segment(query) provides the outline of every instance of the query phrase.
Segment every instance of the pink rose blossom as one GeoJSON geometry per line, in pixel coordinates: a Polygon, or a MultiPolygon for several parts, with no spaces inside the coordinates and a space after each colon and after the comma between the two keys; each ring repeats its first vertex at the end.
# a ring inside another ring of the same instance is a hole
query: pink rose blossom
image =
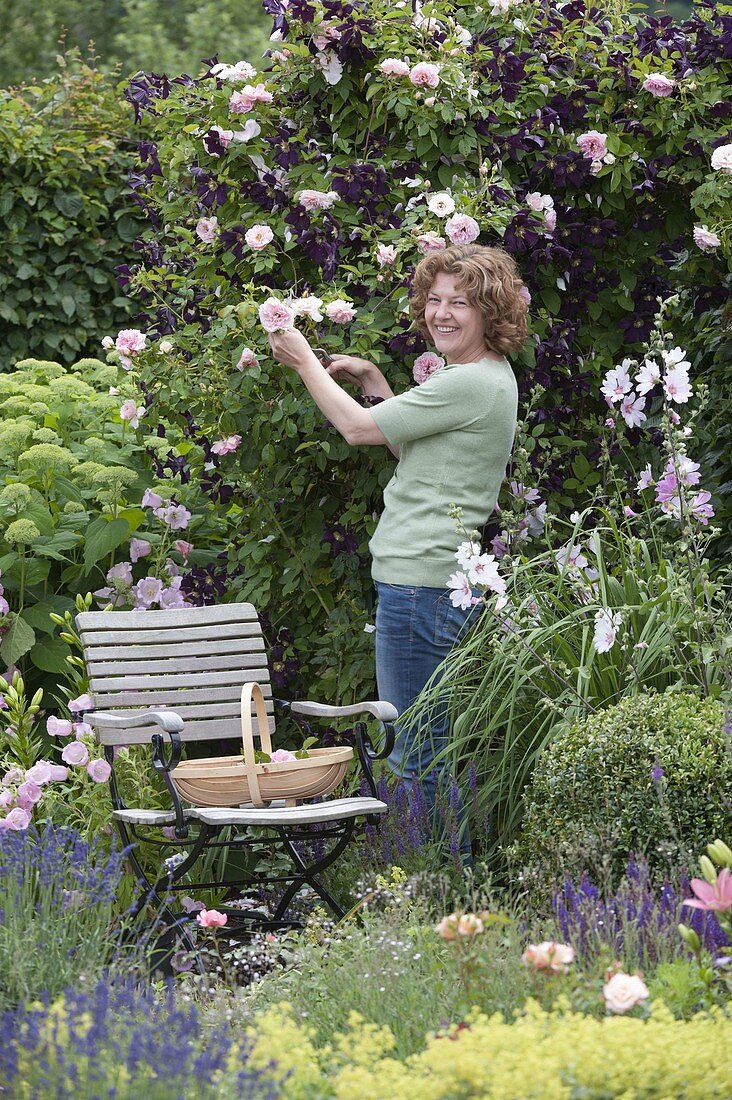
{"type": "Polygon", "coordinates": [[[272,297],[259,307],[259,318],[262,325],[267,332],[285,331],[291,329],[294,323],[294,313],[290,306],[272,297]]]}
{"type": "Polygon", "coordinates": [[[196,920],[200,927],[205,928],[219,928],[225,926],[228,920],[228,916],[214,909],[210,910],[203,909],[198,912],[196,920]]]}
{"type": "Polygon", "coordinates": [[[211,218],[201,217],[195,227],[195,232],[202,242],[206,244],[212,243],[216,240],[218,229],[218,220],[216,216],[209,217],[211,218]]]}
{"type": "Polygon", "coordinates": [[[480,233],[480,227],[477,221],[473,218],[465,214],[457,213],[450,217],[445,224],[445,232],[452,244],[464,244],[471,243],[479,237],[480,233]]]}
{"type": "Polygon", "coordinates": [[[270,755],[271,762],[288,762],[295,761],[297,758],[294,753],[284,749],[277,749],[270,755]]]}
{"type": "Polygon", "coordinates": [[[119,331],[115,343],[115,348],[120,354],[128,357],[133,356],[146,348],[146,337],[140,330],[134,329],[124,329],[119,331]]]}
{"type": "Polygon", "coordinates": [[[68,743],[64,748],[62,752],[62,758],[65,763],[72,766],[85,766],[89,760],[89,752],[87,746],[81,741],[75,740],[68,743]]]}
{"type": "Polygon", "coordinates": [[[249,348],[244,348],[236,365],[236,369],[242,371],[248,367],[256,365],[258,361],[255,352],[249,348]]]}
{"type": "Polygon", "coordinates": [[[233,92],[229,100],[229,107],[232,113],[238,114],[242,114],[250,112],[256,103],[270,103],[273,99],[273,94],[266,89],[264,84],[260,82],[255,86],[247,84],[242,90],[233,92]]]}
{"type": "Polygon", "coordinates": [[[322,308],[323,306],[323,300],[315,295],[307,295],[293,301],[292,306],[296,316],[305,316],[318,323],[323,320],[322,308]]]}
{"type": "Polygon", "coordinates": [[[82,713],[93,710],[93,703],[89,693],[85,693],[68,702],[68,709],[74,714],[82,713]]]}
{"type": "Polygon", "coordinates": [[[250,248],[257,251],[261,250],[271,243],[274,238],[274,234],[271,228],[265,224],[254,224],[245,234],[245,241],[250,248]]]}
{"type": "Polygon", "coordinates": [[[413,376],[418,385],[424,382],[445,365],[445,360],[441,357],[432,352],[425,352],[416,359],[413,366],[413,376]]]}
{"type": "Polygon", "coordinates": [[[409,72],[409,79],[411,83],[417,87],[423,87],[436,88],[439,83],[439,69],[436,65],[425,62],[420,62],[411,68],[409,72]]]}
{"type": "Polygon", "coordinates": [[[709,230],[708,225],[702,225],[694,226],[693,231],[693,238],[696,245],[704,252],[714,252],[721,244],[721,240],[717,234],[709,230]]]}
{"type": "Polygon", "coordinates": [[[139,420],[145,415],[146,411],[145,406],[138,406],[134,398],[130,398],[125,400],[119,410],[120,418],[124,421],[129,421],[132,428],[137,428],[139,425],[139,420]]]}
{"type": "Polygon", "coordinates": [[[307,212],[312,213],[323,210],[330,209],[338,200],[340,196],[334,191],[324,192],[313,189],[304,189],[298,193],[296,197],[297,201],[307,212]]]}
{"type": "Polygon", "coordinates": [[[410,71],[410,66],[403,61],[395,58],[387,58],[376,67],[383,75],[390,76],[404,77],[409,75],[410,71]]]}
{"type": "Polygon", "coordinates": [[[240,445],[242,440],[240,435],[232,435],[224,439],[219,440],[211,445],[211,451],[215,454],[222,456],[234,452],[240,445]]]}
{"type": "Polygon", "coordinates": [[[20,807],[14,807],[7,815],[4,819],[0,819],[0,828],[9,829],[15,831],[23,831],[29,827],[31,819],[30,814],[24,809],[20,807]]]}
{"type": "Polygon", "coordinates": [[[420,252],[424,255],[437,251],[442,251],[447,247],[445,239],[441,236],[433,232],[428,232],[417,236],[417,242],[420,252]]]}
{"type": "Polygon", "coordinates": [[[242,60],[232,65],[228,65],[221,63],[215,65],[210,69],[211,75],[218,77],[220,81],[238,81],[251,80],[256,77],[256,70],[249,62],[242,60]]]}
{"type": "Polygon", "coordinates": [[[638,975],[629,975],[622,972],[618,972],[612,976],[603,987],[603,996],[607,1010],[615,1014],[623,1014],[649,998],[649,992],[645,984],[638,975]]]}
{"type": "Polygon", "coordinates": [[[642,85],[643,89],[647,91],[655,97],[666,97],[671,95],[675,86],[675,82],[664,74],[648,74],[644,80],[642,85]]]}
{"type": "Polygon", "coordinates": [[[49,735],[54,736],[71,736],[73,729],[71,721],[58,718],[54,716],[50,716],[46,722],[46,728],[49,735]]]}
{"type": "MultiPolygon", "coordinates": [[[[130,553],[131,561],[134,563],[150,554],[153,545],[148,541],[143,539],[132,538],[130,542],[130,553]]],[[[109,581],[109,576],[106,577],[109,581]]],[[[131,575],[129,579],[131,580],[131,575]]]]}
{"type": "Polygon", "coordinates": [[[87,773],[94,782],[99,783],[106,782],[109,778],[111,774],[111,767],[105,759],[100,757],[90,760],[87,766],[87,773]]]}
{"type": "Polygon", "coordinates": [[[715,148],[711,158],[711,166],[713,170],[722,172],[727,175],[732,175],[732,144],[724,144],[715,148]]]}
{"type": "Polygon", "coordinates": [[[194,548],[193,544],[184,540],[180,539],[174,541],[174,547],[182,556],[184,563],[188,561],[188,558],[191,552],[194,548]]]}
{"type": "Polygon", "coordinates": [[[377,245],[376,254],[377,261],[380,266],[391,265],[395,263],[397,256],[397,250],[395,246],[391,245],[385,245],[381,243],[377,245]]]}
{"type": "Polygon", "coordinates": [[[337,324],[348,324],[356,317],[356,311],[352,304],[342,299],[336,299],[327,305],[325,311],[328,319],[337,324]]]}
{"type": "Polygon", "coordinates": [[[551,941],[547,941],[535,945],[531,943],[522,954],[522,963],[535,971],[541,971],[553,973],[568,973],[570,965],[574,960],[574,951],[571,946],[551,941]]]}
{"type": "Polygon", "coordinates": [[[585,157],[592,160],[599,160],[608,153],[606,144],[607,134],[601,133],[595,130],[592,130],[577,137],[577,143],[585,157]]]}

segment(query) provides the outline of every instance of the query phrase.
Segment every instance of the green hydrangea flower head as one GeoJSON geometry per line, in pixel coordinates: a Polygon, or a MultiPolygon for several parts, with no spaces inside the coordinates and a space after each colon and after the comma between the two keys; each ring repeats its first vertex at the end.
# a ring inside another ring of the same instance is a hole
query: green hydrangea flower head
{"type": "Polygon", "coordinates": [[[100,476],[104,473],[105,467],[100,463],[91,461],[81,462],[73,470],[74,479],[85,485],[94,485],[98,480],[100,476]]]}
{"type": "Polygon", "coordinates": [[[75,375],[79,375],[87,382],[106,389],[115,385],[118,377],[118,367],[95,358],[83,358],[76,362],[72,368],[75,375]]]}
{"type": "Polygon", "coordinates": [[[137,480],[138,476],[136,472],[122,466],[114,465],[116,466],[103,466],[98,476],[98,483],[106,488],[115,487],[120,487],[124,489],[130,488],[137,480]]]}
{"type": "Polygon", "coordinates": [[[66,372],[64,367],[57,362],[40,360],[33,358],[29,358],[19,361],[15,366],[15,375],[19,371],[27,372],[33,375],[37,381],[47,382],[54,378],[62,377],[66,372]]]}
{"type": "Polygon", "coordinates": [[[15,416],[22,415],[28,412],[30,403],[27,397],[24,395],[16,393],[1,403],[0,406],[5,415],[11,415],[15,416]]]}
{"type": "Polygon", "coordinates": [[[61,438],[56,432],[49,428],[43,427],[33,432],[33,439],[38,443],[51,443],[61,445],[63,440],[61,438]]]}
{"type": "Polygon", "coordinates": [[[47,442],[36,444],[21,454],[18,461],[20,466],[28,466],[35,470],[44,471],[67,471],[78,463],[78,459],[68,450],[53,443],[47,442]]]}
{"type": "Polygon", "coordinates": [[[90,461],[97,461],[102,460],[107,456],[109,449],[109,445],[103,440],[97,437],[91,436],[83,442],[83,449],[90,461]]]}
{"type": "Polygon", "coordinates": [[[41,401],[34,401],[29,405],[28,410],[29,414],[38,419],[44,418],[51,411],[48,405],[41,401]]]}
{"type": "Polygon", "coordinates": [[[71,515],[82,513],[86,513],[86,508],[82,501],[71,500],[67,500],[64,505],[62,510],[64,514],[71,515]]]}
{"type": "Polygon", "coordinates": [[[5,486],[0,492],[0,509],[7,509],[15,511],[17,513],[21,511],[30,504],[32,497],[32,493],[30,488],[25,484],[21,482],[5,486]]]}
{"type": "Polygon", "coordinates": [[[34,422],[26,420],[9,420],[4,423],[0,422],[0,451],[8,451],[14,458],[26,448],[30,440],[34,426],[34,422]]]}
{"type": "Polygon", "coordinates": [[[40,538],[40,532],[35,523],[31,520],[24,518],[16,520],[9,525],[5,533],[5,541],[10,545],[28,545],[40,538]]]}
{"type": "Polygon", "coordinates": [[[61,401],[69,401],[88,402],[95,397],[95,390],[81,379],[75,376],[67,375],[63,377],[52,379],[48,386],[61,401]]]}

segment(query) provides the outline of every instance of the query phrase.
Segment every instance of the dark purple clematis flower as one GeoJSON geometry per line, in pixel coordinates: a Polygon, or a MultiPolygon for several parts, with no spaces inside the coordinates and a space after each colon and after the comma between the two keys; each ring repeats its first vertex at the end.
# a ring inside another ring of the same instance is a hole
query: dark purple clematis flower
{"type": "Polygon", "coordinates": [[[224,251],[231,251],[239,260],[251,252],[246,242],[245,237],[247,230],[246,225],[238,224],[222,232],[219,239],[221,246],[224,251]]]}
{"type": "Polygon", "coordinates": [[[331,526],[324,526],[321,540],[321,544],[328,543],[331,548],[331,554],[335,557],[343,553],[351,555],[357,553],[358,541],[355,535],[344,526],[338,523],[331,526]]]}
{"type": "Polygon", "coordinates": [[[252,200],[269,212],[284,208],[288,205],[288,196],[273,173],[265,172],[259,180],[244,180],[240,185],[240,192],[243,196],[252,200]]]}
{"type": "Polygon", "coordinates": [[[300,671],[301,663],[297,658],[285,656],[285,647],[279,644],[271,647],[269,651],[269,662],[272,684],[279,690],[287,690],[288,682],[300,671]]]}
{"type": "Polygon", "coordinates": [[[531,213],[523,211],[516,214],[507,227],[502,241],[507,251],[513,254],[521,254],[536,248],[541,242],[543,237],[542,222],[531,213]]]}

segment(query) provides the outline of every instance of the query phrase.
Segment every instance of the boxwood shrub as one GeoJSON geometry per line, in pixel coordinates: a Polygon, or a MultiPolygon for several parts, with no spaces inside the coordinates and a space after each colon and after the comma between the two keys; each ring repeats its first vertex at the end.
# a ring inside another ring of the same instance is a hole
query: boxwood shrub
{"type": "Polygon", "coordinates": [[[643,855],[658,875],[679,861],[693,867],[696,855],[709,840],[728,831],[731,809],[732,773],[731,737],[721,703],[711,698],[702,699],[693,694],[670,691],[664,694],[644,694],[627,698],[569,727],[550,743],[526,789],[525,816],[521,834],[508,853],[533,890],[567,873],[577,875],[586,869],[594,879],[614,887],[621,877],[630,854],[643,855]]]}

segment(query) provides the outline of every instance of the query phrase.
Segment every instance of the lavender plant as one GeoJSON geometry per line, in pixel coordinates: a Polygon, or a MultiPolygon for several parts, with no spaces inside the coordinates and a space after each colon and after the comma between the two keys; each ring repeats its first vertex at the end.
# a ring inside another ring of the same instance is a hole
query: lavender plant
{"type": "Polygon", "coordinates": [[[90,979],[102,973],[115,954],[115,937],[111,930],[115,899],[121,875],[122,854],[99,841],[86,841],[73,828],[49,827],[39,830],[32,826],[24,830],[0,829],[0,894],[2,909],[0,924],[0,1007],[7,1009],[45,994],[54,997],[84,974],[90,979]]]}

